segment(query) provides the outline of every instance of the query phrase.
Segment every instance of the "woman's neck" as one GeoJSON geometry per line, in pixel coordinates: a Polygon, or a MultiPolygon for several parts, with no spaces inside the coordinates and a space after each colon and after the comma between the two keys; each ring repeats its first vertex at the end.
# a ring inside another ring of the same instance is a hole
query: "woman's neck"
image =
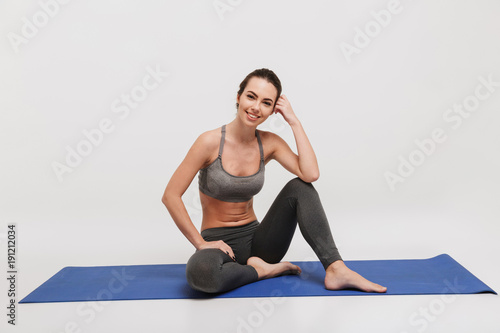
{"type": "Polygon", "coordinates": [[[226,132],[229,128],[229,132],[230,132],[232,137],[239,142],[240,142],[244,143],[252,141],[255,139],[255,132],[256,128],[254,127],[248,126],[244,124],[237,118],[236,117],[233,121],[226,125],[226,132]]]}

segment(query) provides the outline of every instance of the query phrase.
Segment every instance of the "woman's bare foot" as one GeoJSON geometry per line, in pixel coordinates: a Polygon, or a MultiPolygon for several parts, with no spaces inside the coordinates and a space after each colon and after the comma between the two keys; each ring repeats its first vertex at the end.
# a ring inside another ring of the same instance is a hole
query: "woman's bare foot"
{"type": "Polygon", "coordinates": [[[383,293],[387,291],[387,288],[372,282],[366,279],[357,273],[351,270],[346,266],[342,260],[338,260],[333,263],[327,267],[325,279],[325,287],[330,290],[336,290],[352,288],[367,292],[376,292],[383,293]]]}
{"type": "Polygon", "coordinates": [[[282,275],[299,275],[301,272],[301,268],[289,262],[282,262],[275,264],[270,264],[266,262],[260,258],[256,257],[252,257],[247,260],[247,264],[255,268],[258,274],[259,280],[275,277],[282,275]]]}

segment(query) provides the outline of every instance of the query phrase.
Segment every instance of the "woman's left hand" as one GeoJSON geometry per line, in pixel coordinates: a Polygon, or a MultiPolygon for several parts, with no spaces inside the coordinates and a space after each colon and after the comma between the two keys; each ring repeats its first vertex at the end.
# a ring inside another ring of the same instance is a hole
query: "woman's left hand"
{"type": "Polygon", "coordinates": [[[273,113],[278,113],[282,115],[286,122],[290,125],[294,124],[294,123],[298,122],[298,119],[295,114],[293,110],[289,101],[285,95],[281,95],[278,100],[274,109],[273,113]]]}

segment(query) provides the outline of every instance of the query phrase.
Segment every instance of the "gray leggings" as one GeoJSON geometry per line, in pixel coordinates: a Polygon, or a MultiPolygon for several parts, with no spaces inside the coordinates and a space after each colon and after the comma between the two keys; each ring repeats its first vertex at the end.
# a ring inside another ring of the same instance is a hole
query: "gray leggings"
{"type": "Polygon", "coordinates": [[[206,241],[223,240],[233,249],[237,262],[233,261],[230,256],[218,249],[207,249],[196,251],[189,260],[186,267],[186,274],[189,285],[194,289],[208,293],[218,293],[227,291],[258,280],[257,272],[253,267],[246,264],[248,258],[254,256],[258,257],[269,263],[277,263],[281,261],[288,249],[295,231],[297,223],[303,236],[319,258],[325,269],[334,261],[342,259],[337,249],[330,231],[330,227],[318,194],[312,184],[304,182],[298,177],[288,182],[278,195],[261,223],[254,221],[243,226],[214,228],[204,230],[201,234],[206,241]]]}

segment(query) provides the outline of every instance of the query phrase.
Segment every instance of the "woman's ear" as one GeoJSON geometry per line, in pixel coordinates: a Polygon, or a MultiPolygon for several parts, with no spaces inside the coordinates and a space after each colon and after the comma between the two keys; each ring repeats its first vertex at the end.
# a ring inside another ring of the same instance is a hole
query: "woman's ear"
{"type": "Polygon", "coordinates": [[[236,103],[236,107],[239,108],[239,104],[240,96],[241,95],[237,94],[236,103]]]}

